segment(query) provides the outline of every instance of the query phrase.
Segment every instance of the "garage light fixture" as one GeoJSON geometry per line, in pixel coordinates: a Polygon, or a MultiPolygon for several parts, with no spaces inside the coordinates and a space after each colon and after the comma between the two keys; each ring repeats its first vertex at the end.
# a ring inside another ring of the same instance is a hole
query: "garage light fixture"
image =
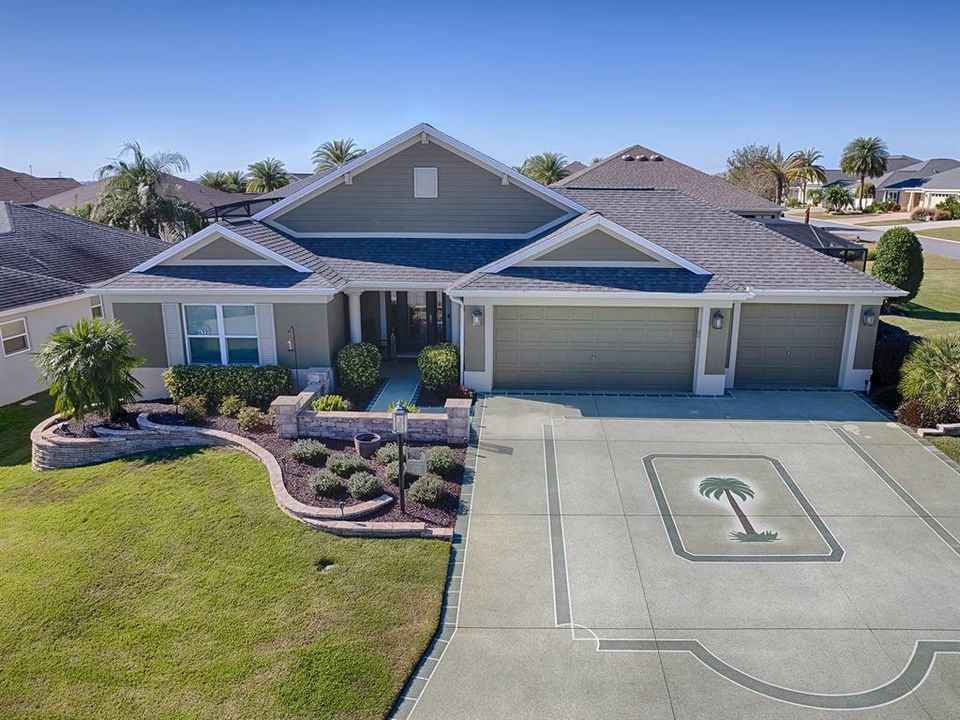
{"type": "Polygon", "coordinates": [[[867,308],[863,313],[862,318],[862,325],[870,327],[874,325],[876,321],[876,314],[871,308],[867,308]]]}
{"type": "Polygon", "coordinates": [[[479,327],[482,323],[483,314],[481,308],[475,308],[472,313],[472,322],[474,327],[479,327]]]}
{"type": "Polygon", "coordinates": [[[711,325],[713,329],[719,330],[723,328],[724,318],[724,314],[718,310],[713,313],[711,320],[711,325]]]}

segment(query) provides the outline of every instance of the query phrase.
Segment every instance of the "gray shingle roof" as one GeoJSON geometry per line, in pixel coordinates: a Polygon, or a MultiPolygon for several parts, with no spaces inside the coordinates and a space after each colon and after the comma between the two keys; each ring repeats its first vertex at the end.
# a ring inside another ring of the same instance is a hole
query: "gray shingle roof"
{"type": "Polygon", "coordinates": [[[731,292],[731,288],[714,276],[695,274],[684,269],[631,268],[520,267],[514,266],[495,274],[479,274],[458,285],[459,288],[473,290],[577,292],[618,292],[623,291],[684,293],[731,292]]]}
{"type": "Polygon", "coordinates": [[[960,167],[948,170],[936,174],[932,177],[922,183],[923,189],[960,190],[960,167]]]}
{"type": "Polygon", "coordinates": [[[941,173],[960,167],[960,161],[948,158],[937,158],[913,164],[887,173],[877,180],[875,184],[877,189],[893,188],[914,187],[924,184],[924,181],[941,173]]]}
{"type": "MultiPolygon", "coordinates": [[[[256,196],[239,193],[229,193],[205,186],[200,183],[170,175],[164,175],[165,181],[169,191],[202,211],[221,205],[256,196]]],[[[42,207],[63,209],[76,206],[82,206],[88,203],[95,204],[103,193],[106,187],[107,179],[82,185],[46,197],[34,203],[42,207]]]]}
{"type": "Polygon", "coordinates": [[[720,177],[707,174],[685,164],[639,145],[634,145],[563,179],[554,185],[554,189],[667,189],[678,190],[722,208],[735,211],[760,211],[773,212],[779,210],[780,206],[733,185],[720,177]],[[644,157],[648,160],[622,160],[624,154],[633,158],[644,157]],[[659,160],[649,159],[655,157],[663,158],[659,160]]]}
{"type": "Polygon", "coordinates": [[[167,243],[47,209],[0,202],[0,268],[5,271],[0,300],[0,308],[5,309],[55,299],[82,292],[85,286],[93,286],[126,271],[169,247],[167,243]]]}
{"type": "Polygon", "coordinates": [[[331,288],[319,275],[312,273],[301,273],[285,267],[251,266],[159,266],[141,273],[126,273],[105,284],[105,289],[144,290],[193,290],[197,289],[212,290],[245,289],[249,290],[272,289],[314,291],[331,288]]]}
{"type": "Polygon", "coordinates": [[[62,192],[80,186],[79,182],[72,178],[54,178],[38,177],[0,167],[0,201],[27,203],[38,201],[53,194],[62,192]]]}

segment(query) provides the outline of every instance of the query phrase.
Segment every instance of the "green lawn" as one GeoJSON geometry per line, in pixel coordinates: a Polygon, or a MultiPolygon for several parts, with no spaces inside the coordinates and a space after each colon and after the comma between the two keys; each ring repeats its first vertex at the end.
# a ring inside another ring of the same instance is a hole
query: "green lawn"
{"type": "Polygon", "coordinates": [[[960,260],[954,260],[930,253],[924,253],[925,272],[920,292],[913,301],[904,305],[905,314],[901,316],[888,314],[883,316],[884,321],[903,328],[916,335],[927,336],[960,333],[960,260]]]}
{"type": "Polygon", "coordinates": [[[939,227],[936,228],[927,229],[915,231],[920,235],[955,241],[960,241],[960,227],[939,227]]]}
{"type": "Polygon", "coordinates": [[[945,436],[941,437],[927,437],[928,440],[949,457],[956,462],[960,464],[960,437],[952,436],[945,436]]]}
{"type": "Polygon", "coordinates": [[[450,547],[441,541],[341,539],[312,530],[281,513],[275,505],[264,468],[251,457],[222,450],[187,449],[70,470],[35,473],[29,467],[28,429],[51,412],[46,399],[35,407],[0,407],[0,718],[381,718],[436,628],[450,547]]]}
{"type": "Polygon", "coordinates": [[[913,221],[909,219],[905,220],[879,220],[856,223],[860,226],[901,226],[912,223],[913,221]]]}

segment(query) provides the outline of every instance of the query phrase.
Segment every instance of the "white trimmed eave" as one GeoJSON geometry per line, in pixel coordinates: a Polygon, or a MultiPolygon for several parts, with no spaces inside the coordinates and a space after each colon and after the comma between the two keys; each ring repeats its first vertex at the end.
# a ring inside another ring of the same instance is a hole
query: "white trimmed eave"
{"type": "Polygon", "coordinates": [[[282,214],[344,182],[348,176],[351,180],[356,175],[418,142],[432,141],[446,149],[529,191],[547,201],[572,213],[586,213],[587,208],[559,193],[528,178],[524,175],[427,124],[421,123],[360,157],[319,178],[314,182],[254,215],[252,219],[264,221],[282,214]]]}
{"type": "Polygon", "coordinates": [[[452,297],[466,301],[476,298],[485,300],[498,299],[508,303],[514,303],[526,300],[570,299],[603,300],[619,303],[626,301],[634,301],[640,303],[651,300],[685,301],[697,305],[708,304],[715,301],[739,301],[752,299],[753,295],[749,292],[685,293],[654,292],[610,291],[553,291],[549,290],[513,292],[505,290],[482,290],[454,289],[446,292],[452,297]]]}
{"type": "Polygon", "coordinates": [[[840,298],[875,298],[879,300],[890,297],[902,297],[910,294],[905,291],[892,288],[888,290],[826,290],[794,289],[773,289],[767,290],[750,288],[751,293],[757,297],[800,298],[827,298],[831,297],[840,298]]]}
{"type": "MultiPolygon", "coordinates": [[[[209,226],[135,267],[130,272],[139,273],[144,272],[166,261],[188,254],[190,250],[209,240],[221,237],[234,243],[265,259],[274,261],[298,272],[312,274],[314,271],[288,258],[257,243],[222,225],[215,224],[209,226]]],[[[212,260],[204,264],[214,266],[218,263],[212,260]]]]}

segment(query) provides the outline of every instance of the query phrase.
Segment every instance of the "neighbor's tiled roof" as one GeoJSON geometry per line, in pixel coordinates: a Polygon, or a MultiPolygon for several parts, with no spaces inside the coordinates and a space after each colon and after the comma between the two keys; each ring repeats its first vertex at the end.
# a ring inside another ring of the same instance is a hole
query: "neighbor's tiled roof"
{"type": "Polygon", "coordinates": [[[81,292],[85,286],[96,285],[126,271],[169,247],[167,243],[47,209],[0,202],[0,269],[6,270],[0,285],[0,308],[5,309],[54,299],[81,292]]]}
{"type": "MultiPolygon", "coordinates": [[[[243,193],[230,193],[207,187],[197,182],[171,175],[164,175],[167,190],[183,200],[192,204],[201,211],[247,198],[255,198],[256,196],[243,193]]],[[[88,203],[95,204],[106,189],[107,179],[86,184],[61,192],[47,196],[35,203],[43,207],[63,209],[76,206],[80,207],[88,203]]]]}
{"type": "Polygon", "coordinates": [[[960,190],[960,167],[944,171],[936,174],[932,177],[922,183],[922,188],[926,190],[942,189],[945,190],[960,190]]]}
{"type": "Polygon", "coordinates": [[[938,174],[960,167],[960,161],[949,158],[937,158],[913,164],[887,173],[877,180],[875,184],[877,189],[901,187],[914,187],[924,184],[924,180],[932,178],[938,174]]]}
{"type": "Polygon", "coordinates": [[[639,145],[634,145],[561,180],[553,186],[556,190],[569,189],[666,189],[678,190],[722,208],[735,211],[778,211],[780,206],[733,185],[720,177],[707,174],[685,164],[639,145]],[[622,160],[623,155],[634,159],[622,160]],[[635,159],[646,156],[647,160],[635,159]]]}
{"type": "Polygon", "coordinates": [[[80,186],[79,182],[72,178],[54,178],[38,177],[0,167],[0,201],[4,201],[20,203],[29,203],[37,201],[56,193],[62,192],[80,186]]]}

